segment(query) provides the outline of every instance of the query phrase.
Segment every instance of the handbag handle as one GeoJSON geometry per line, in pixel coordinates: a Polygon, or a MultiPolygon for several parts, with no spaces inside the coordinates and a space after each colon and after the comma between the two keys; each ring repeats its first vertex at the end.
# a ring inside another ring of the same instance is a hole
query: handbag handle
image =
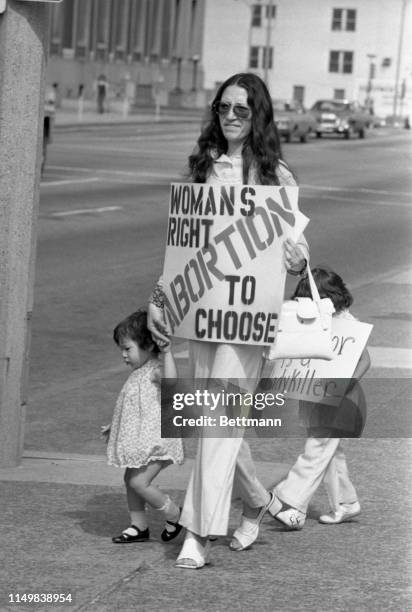
{"type": "MultiPolygon", "coordinates": [[[[310,288],[312,295],[313,300],[317,305],[318,310],[325,329],[328,327],[327,315],[322,312],[321,304],[321,300],[318,289],[315,282],[311,271],[309,265],[307,265],[307,273],[309,281],[310,288]]],[[[332,312],[336,311],[332,303],[332,312]]]]}
{"type": "Polygon", "coordinates": [[[315,282],[310,268],[308,264],[306,269],[309,281],[310,288],[312,296],[313,301],[319,304],[320,304],[321,300],[318,289],[315,282]]]}

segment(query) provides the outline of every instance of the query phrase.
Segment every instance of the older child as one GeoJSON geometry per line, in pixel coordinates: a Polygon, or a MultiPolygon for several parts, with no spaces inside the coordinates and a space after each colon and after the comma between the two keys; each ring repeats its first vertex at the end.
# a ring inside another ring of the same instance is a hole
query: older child
{"type": "Polygon", "coordinates": [[[165,527],[161,535],[162,541],[168,541],[176,537],[182,528],[178,523],[181,511],[171,498],[151,483],[158,473],[172,463],[180,464],[184,460],[181,439],[162,439],[161,435],[159,350],[163,357],[163,376],[168,379],[176,379],[177,375],[176,367],[169,343],[160,349],[153,343],[151,335],[147,327],[147,312],[140,309],[118,324],[113,333],[114,340],[121,350],[124,362],[133,369],[119,395],[114,412],[111,427],[102,427],[102,434],[109,437],[107,450],[108,464],[119,467],[126,468],[124,478],[131,524],[118,536],[112,538],[113,543],[120,544],[135,542],[143,542],[149,540],[149,531],[145,509],[146,502],[163,514],[166,520],[165,527]]]}
{"type": "MultiPolygon", "coordinates": [[[[306,442],[303,454],[300,455],[286,478],[274,488],[272,501],[268,509],[272,516],[290,529],[297,530],[302,529],[305,521],[308,504],[322,480],[326,487],[331,507],[331,512],[320,516],[319,521],[325,524],[336,524],[347,521],[360,514],[360,506],[355,489],[349,477],[346,461],[340,438],[360,435],[363,427],[364,413],[364,399],[362,390],[357,381],[366,373],[370,366],[369,354],[366,348],[360,358],[344,398],[337,408],[308,402],[301,402],[300,415],[304,419],[309,436],[306,442]]],[[[353,302],[353,298],[340,276],[328,268],[317,267],[312,270],[314,279],[318,288],[320,297],[330,297],[336,310],[334,317],[354,320],[348,309],[353,302]]],[[[299,283],[292,298],[311,296],[308,278],[304,277],[299,283]]]]}

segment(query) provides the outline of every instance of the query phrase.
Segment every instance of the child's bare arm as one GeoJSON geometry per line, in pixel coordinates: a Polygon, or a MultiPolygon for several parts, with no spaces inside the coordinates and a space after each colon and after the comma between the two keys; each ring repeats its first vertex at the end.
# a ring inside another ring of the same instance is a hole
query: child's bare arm
{"type": "Polygon", "coordinates": [[[365,349],[361,355],[361,356],[355,369],[353,376],[354,379],[359,380],[361,379],[370,367],[371,363],[369,353],[367,349],[365,349]]]}
{"type": "Polygon", "coordinates": [[[356,367],[347,391],[348,392],[353,389],[355,385],[364,375],[370,367],[371,363],[369,352],[366,348],[361,355],[361,356],[356,367]]]}
{"type": "Polygon", "coordinates": [[[169,342],[165,347],[161,347],[162,361],[162,378],[167,379],[168,383],[173,383],[177,380],[178,374],[176,365],[174,357],[171,348],[171,343],[169,342]]]}

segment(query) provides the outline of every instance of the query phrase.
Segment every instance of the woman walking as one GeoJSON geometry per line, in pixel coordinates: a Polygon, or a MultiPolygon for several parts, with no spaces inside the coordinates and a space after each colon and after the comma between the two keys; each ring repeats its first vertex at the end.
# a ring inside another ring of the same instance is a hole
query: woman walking
{"type": "MultiPolygon", "coordinates": [[[[292,174],[281,156],[279,136],[274,122],[271,97],[263,81],[255,74],[241,73],[228,78],[219,88],[211,106],[211,114],[199,137],[196,150],[188,159],[191,182],[214,184],[227,183],[287,186],[296,184],[292,174]]],[[[272,497],[258,480],[248,445],[243,439],[239,430],[234,427],[232,438],[201,438],[180,521],[187,531],[183,547],[176,563],[177,567],[195,569],[203,567],[207,561],[209,535],[225,535],[227,531],[233,484],[243,501],[243,511],[240,526],[234,532],[230,547],[238,552],[251,546],[258,536],[260,522],[272,497]]],[[[216,379],[242,379],[241,392],[254,392],[261,367],[262,347],[245,345],[190,341],[189,348],[193,379],[207,379],[210,387],[216,379]]],[[[307,242],[302,235],[296,244],[290,238],[284,242],[285,266],[289,272],[298,274],[304,270],[308,256],[307,242]]],[[[149,328],[157,341],[161,340],[164,329],[161,283],[153,293],[149,307],[149,328]]],[[[281,282],[274,277],[273,282],[281,282]]]]}

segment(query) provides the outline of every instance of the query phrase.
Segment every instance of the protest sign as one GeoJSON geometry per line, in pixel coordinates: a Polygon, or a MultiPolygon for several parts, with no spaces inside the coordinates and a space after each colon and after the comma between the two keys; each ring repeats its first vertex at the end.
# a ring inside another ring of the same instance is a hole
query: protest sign
{"type": "Polygon", "coordinates": [[[319,359],[280,359],[268,363],[265,369],[265,377],[273,380],[273,389],[280,392],[285,392],[288,398],[338,406],[342,399],[361,355],[365,347],[373,326],[369,324],[345,318],[333,317],[332,322],[332,341],[334,357],[331,361],[319,359]]]}
{"type": "Polygon", "coordinates": [[[288,187],[218,184],[171,184],[167,241],[164,269],[165,312],[174,336],[195,340],[260,345],[273,344],[283,295],[286,274],[282,244],[288,236],[296,241],[309,221],[298,209],[298,187],[288,187]]]}

